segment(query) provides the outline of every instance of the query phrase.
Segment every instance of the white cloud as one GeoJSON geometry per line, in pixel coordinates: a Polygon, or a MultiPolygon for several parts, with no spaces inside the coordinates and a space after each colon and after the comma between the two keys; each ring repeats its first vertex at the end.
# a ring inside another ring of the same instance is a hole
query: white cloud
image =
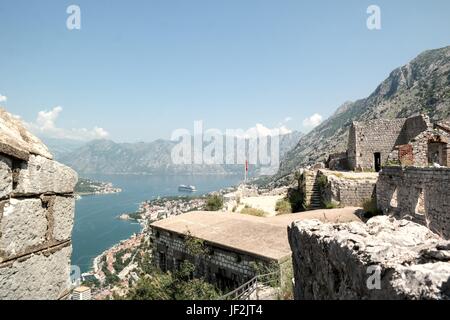
{"type": "Polygon", "coordinates": [[[316,113],[309,117],[303,120],[303,126],[306,128],[313,128],[317,126],[321,123],[322,123],[323,119],[322,115],[316,113]]]}
{"type": "Polygon", "coordinates": [[[8,98],[5,96],[1,94],[0,95],[0,104],[2,102],[6,102],[8,98]]]}
{"type": "Polygon", "coordinates": [[[285,123],[289,122],[293,120],[292,117],[287,117],[284,119],[284,123],[285,123]]]}
{"type": "Polygon", "coordinates": [[[57,127],[56,122],[58,118],[63,110],[63,107],[58,106],[49,111],[40,111],[35,122],[25,123],[26,126],[34,133],[43,137],[63,139],[81,140],[85,141],[87,140],[102,139],[106,138],[110,135],[106,130],[97,126],[92,129],[80,128],[76,128],[66,129],[57,127]]]}
{"type": "Polygon", "coordinates": [[[56,129],[55,124],[55,122],[59,116],[63,109],[59,106],[58,106],[49,111],[40,111],[38,114],[37,121],[36,119],[36,124],[39,129],[43,131],[51,131],[55,129],[56,129]]]}
{"type": "Polygon", "coordinates": [[[269,128],[261,124],[256,124],[255,126],[250,128],[245,131],[241,130],[231,130],[232,135],[233,135],[239,138],[253,138],[258,137],[275,136],[288,134],[292,132],[291,130],[286,127],[287,126],[282,125],[279,127],[273,128],[269,128]]]}

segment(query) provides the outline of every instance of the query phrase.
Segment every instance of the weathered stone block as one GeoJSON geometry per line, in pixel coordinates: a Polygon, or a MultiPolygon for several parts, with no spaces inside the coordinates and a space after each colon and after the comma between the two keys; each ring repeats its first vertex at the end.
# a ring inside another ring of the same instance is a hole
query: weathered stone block
{"type": "Polygon", "coordinates": [[[28,160],[30,153],[41,155],[51,160],[52,156],[45,145],[36,137],[26,130],[21,122],[3,109],[0,107],[0,153],[2,153],[17,158],[17,159],[28,160]]]}
{"type": "Polygon", "coordinates": [[[387,216],[381,216],[370,219],[367,224],[356,222],[341,224],[326,224],[316,220],[306,220],[294,223],[289,229],[289,240],[293,254],[293,265],[295,281],[294,295],[296,299],[336,300],[341,299],[450,299],[450,242],[443,240],[425,227],[407,220],[396,220],[387,216]],[[375,269],[379,269],[378,278],[375,269]]]}
{"type": "Polygon", "coordinates": [[[70,168],[59,163],[40,156],[31,155],[27,163],[23,163],[18,174],[17,181],[17,185],[14,191],[14,195],[33,195],[47,193],[58,193],[62,194],[67,193],[73,193],[76,182],[78,178],[76,172],[70,168]]]}
{"type": "Polygon", "coordinates": [[[57,241],[62,241],[70,239],[73,227],[74,216],[75,208],[75,197],[64,197],[56,196],[51,210],[53,217],[53,238],[57,241]]]}
{"type": "Polygon", "coordinates": [[[0,264],[0,300],[55,300],[60,298],[66,294],[70,284],[70,260],[72,249],[71,246],[44,251],[38,254],[34,254],[28,257],[11,262],[0,264]]]}
{"type": "Polygon", "coordinates": [[[11,192],[12,190],[13,185],[12,172],[12,163],[11,159],[8,158],[1,155],[0,156],[0,199],[7,197],[11,192]]]}
{"type": "Polygon", "coordinates": [[[46,241],[47,225],[46,209],[43,207],[40,199],[26,199],[22,200],[12,199],[6,201],[0,202],[0,262],[5,260],[6,258],[25,253],[32,248],[42,244],[46,241]]]}

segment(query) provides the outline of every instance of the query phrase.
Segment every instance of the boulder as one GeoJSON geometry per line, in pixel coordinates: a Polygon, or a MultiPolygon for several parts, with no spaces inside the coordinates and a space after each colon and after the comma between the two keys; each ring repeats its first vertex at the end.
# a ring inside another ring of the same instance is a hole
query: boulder
{"type": "Polygon", "coordinates": [[[379,216],[371,219],[365,224],[361,222],[334,224],[323,223],[317,220],[306,220],[293,223],[289,230],[289,240],[293,254],[293,263],[295,282],[294,294],[296,299],[446,299],[450,299],[450,242],[444,240],[423,226],[407,220],[399,220],[386,216],[379,216]]]}

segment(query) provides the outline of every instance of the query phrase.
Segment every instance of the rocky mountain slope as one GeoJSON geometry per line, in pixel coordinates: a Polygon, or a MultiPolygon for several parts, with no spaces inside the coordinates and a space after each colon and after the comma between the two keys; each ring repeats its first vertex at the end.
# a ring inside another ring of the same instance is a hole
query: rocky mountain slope
{"type": "MultiPolygon", "coordinates": [[[[108,140],[96,140],[69,152],[59,155],[59,160],[73,168],[81,174],[190,174],[243,174],[243,165],[173,165],[171,157],[171,152],[176,142],[165,140],[159,140],[149,143],[118,143],[108,140]]],[[[300,132],[295,131],[289,134],[281,136],[280,143],[280,158],[295,146],[302,135],[300,132]]],[[[259,173],[259,168],[251,166],[251,174],[256,175],[259,173]]]]}
{"type": "Polygon", "coordinates": [[[381,83],[369,97],[353,102],[347,102],[343,105],[328,119],[308,134],[301,138],[298,144],[292,151],[288,152],[282,161],[280,169],[277,175],[273,177],[272,182],[292,174],[293,170],[299,167],[326,160],[329,154],[346,150],[349,128],[353,121],[362,121],[381,118],[389,119],[407,117],[423,113],[428,114],[432,120],[440,120],[450,116],[450,46],[443,48],[427,51],[421,54],[405,66],[395,69],[386,80],[381,83]]]}

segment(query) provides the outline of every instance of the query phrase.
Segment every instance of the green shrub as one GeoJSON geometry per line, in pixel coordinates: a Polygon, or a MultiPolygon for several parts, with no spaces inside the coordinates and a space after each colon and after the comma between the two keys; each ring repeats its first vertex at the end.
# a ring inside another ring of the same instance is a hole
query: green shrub
{"type": "Polygon", "coordinates": [[[266,212],[262,210],[249,207],[245,207],[245,208],[241,210],[241,214],[251,215],[254,216],[263,217],[267,216],[267,214],[266,212]]]}
{"type": "Polygon", "coordinates": [[[286,199],[279,199],[276,204],[275,209],[278,213],[279,214],[287,214],[292,213],[292,207],[290,202],[286,199]]]}
{"type": "Polygon", "coordinates": [[[139,279],[135,287],[131,289],[126,298],[129,300],[211,300],[220,297],[221,293],[216,287],[208,283],[203,279],[192,278],[196,267],[191,263],[185,260],[181,265],[179,270],[173,274],[169,272],[165,273],[155,269],[150,274],[139,279]]]}
{"type": "Polygon", "coordinates": [[[200,256],[208,254],[206,248],[203,240],[195,237],[194,238],[189,230],[185,234],[185,243],[186,249],[189,254],[193,256],[200,256]]]}
{"type": "Polygon", "coordinates": [[[325,202],[324,201],[324,205],[326,209],[333,209],[338,208],[338,205],[335,203],[331,201],[332,202],[327,202],[329,201],[325,202]]]}
{"type": "Polygon", "coordinates": [[[222,209],[223,205],[223,200],[222,196],[215,194],[216,195],[212,195],[208,196],[205,209],[208,211],[218,211],[222,209]]]}
{"type": "Polygon", "coordinates": [[[326,184],[327,186],[328,181],[327,177],[323,175],[321,175],[317,177],[317,183],[321,189],[325,188],[326,184]]]}
{"type": "Polygon", "coordinates": [[[208,283],[201,279],[193,279],[189,281],[181,282],[177,287],[177,289],[174,294],[174,300],[213,300],[219,298],[220,294],[218,290],[212,285],[208,283]]]}
{"type": "Polygon", "coordinates": [[[366,214],[370,217],[374,216],[379,215],[382,213],[377,207],[377,205],[375,199],[368,199],[364,200],[362,205],[364,210],[366,214]]]}
{"type": "Polygon", "coordinates": [[[294,213],[301,212],[306,210],[305,199],[305,198],[302,192],[301,192],[297,189],[290,189],[288,192],[288,200],[291,206],[292,212],[294,213]]]}

